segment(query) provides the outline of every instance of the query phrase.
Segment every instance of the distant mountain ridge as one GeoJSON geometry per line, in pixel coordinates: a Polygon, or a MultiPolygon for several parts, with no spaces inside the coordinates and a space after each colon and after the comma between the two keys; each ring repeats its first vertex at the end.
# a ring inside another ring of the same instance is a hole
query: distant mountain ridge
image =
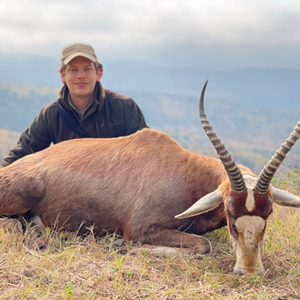
{"type": "MultiPolygon", "coordinates": [[[[256,106],[232,101],[223,101],[211,95],[215,93],[209,82],[205,99],[205,108],[208,119],[216,132],[238,163],[242,163],[251,168],[257,174],[291,132],[299,119],[299,112],[295,109],[256,106]]],[[[199,96],[171,93],[122,90],[117,91],[132,97],[141,108],[150,127],[165,132],[175,139],[184,147],[192,151],[196,151],[211,156],[216,156],[215,151],[203,130],[199,119],[198,110],[199,96]]],[[[0,84],[0,128],[20,132],[24,131],[30,124],[42,107],[55,100],[60,87],[54,87],[14,84],[0,84]]],[[[300,141],[295,146],[285,161],[284,166],[279,169],[282,171],[294,168],[299,168],[300,146],[300,141]]]]}
{"type": "MultiPolygon", "coordinates": [[[[198,103],[201,90],[205,81],[209,79],[205,100],[206,113],[214,129],[238,162],[245,164],[256,172],[266,163],[293,129],[300,116],[300,70],[283,68],[273,69],[242,69],[229,72],[221,71],[204,70],[197,66],[193,68],[165,67],[133,61],[121,61],[109,62],[98,58],[104,65],[104,75],[101,81],[104,87],[131,97],[138,103],[144,113],[149,126],[167,133],[178,141],[183,147],[210,155],[216,155],[210,143],[202,130],[198,114],[198,103]]],[[[58,92],[62,84],[57,70],[60,63],[59,59],[26,55],[0,54],[0,128],[21,132],[28,126],[43,106],[57,99],[58,92]]],[[[300,142],[298,142],[285,162],[287,168],[299,167],[300,142]]]]}
{"type": "MultiPolygon", "coordinates": [[[[275,69],[242,69],[229,72],[205,70],[198,66],[194,68],[180,68],[176,66],[170,67],[159,66],[149,63],[148,64],[136,61],[122,61],[108,62],[100,60],[104,65],[104,74],[102,82],[105,87],[113,90],[140,91],[180,94],[190,96],[198,97],[205,81],[209,79],[210,92],[212,97],[224,101],[233,101],[239,103],[268,107],[286,108],[300,111],[300,69],[279,68],[275,69]]],[[[47,57],[32,56],[28,55],[4,54],[0,54],[0,82],[6,83],[29,84],[47,86],[61,86],[60,77],[57,71],[60,63],[59,58],[55,59],[47,57]]]]}

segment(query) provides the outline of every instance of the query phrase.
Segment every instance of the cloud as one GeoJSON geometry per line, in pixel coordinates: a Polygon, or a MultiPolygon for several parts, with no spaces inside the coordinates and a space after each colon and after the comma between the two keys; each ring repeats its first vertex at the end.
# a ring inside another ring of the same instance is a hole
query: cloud
{"type": "Polygon", "coordinates": [[[241,60],[260,55],[260,61],[275,47],[280,59],[290,55],[294,56],[300,42],[300,34],[298,29],[300,24],[300,2],[291,0],[287,3],[282,1],[256,0],[252,1],[244,0],[190,0],[186,1],[178,0],[109,0],[87,1],[67,0],[63,1],[29,0],[16,0],[0,2],[0,51],[5,53],[20,52],[57,57],[64,45],[79,41],[91,43],[99,51],[99,55],[104,56],[108,59],[133,59],[165,61],[170,60],[201,60],[201,55],[209,58],[210,54],[222,56],[229,59],[232,52],[241,60]]]}

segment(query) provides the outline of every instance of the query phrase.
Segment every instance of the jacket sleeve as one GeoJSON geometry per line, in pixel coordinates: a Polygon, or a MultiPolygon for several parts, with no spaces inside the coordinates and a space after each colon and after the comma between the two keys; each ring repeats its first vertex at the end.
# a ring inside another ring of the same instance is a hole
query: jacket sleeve
{"type": "Polygon", "coordinates": [[[135,133],[135,132],[144,128],[149,128],[147,127],[146,122],[142,112],[138,105],[132,100],[128,103],[127,101],[126,111],[125,112],[125,117],[126,135],[129,135],[135,133]]]}
{"type": "Polygon", "coordinates": [[[3,158],[0,164],[0,168],[7,166],[11,164],[15,161],[29,154],[40,151],[50,146],[51,140],[45,116],[44,108],[40,112],[33,121],[29,128],[26,129],[21,135],[19,140],[17,144],[9,153],[7,157],[3,158]]]}

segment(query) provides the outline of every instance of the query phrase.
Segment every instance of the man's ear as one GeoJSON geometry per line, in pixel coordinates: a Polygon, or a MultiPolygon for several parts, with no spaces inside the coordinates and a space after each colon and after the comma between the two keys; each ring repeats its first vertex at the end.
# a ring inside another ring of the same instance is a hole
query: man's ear
{"type": "Polygon", "coordinates": [[[101,81],[100,80],[102,77],[102,73],[101,69],[98,69],[97,74],[97,81],[101,81]]]}
{"type": "Polygon", "coordinates": [[[61,74],[61,81],[64,83],[66,83],[66,81],[65,77],[64,72],[59,73],[61,74]]]}

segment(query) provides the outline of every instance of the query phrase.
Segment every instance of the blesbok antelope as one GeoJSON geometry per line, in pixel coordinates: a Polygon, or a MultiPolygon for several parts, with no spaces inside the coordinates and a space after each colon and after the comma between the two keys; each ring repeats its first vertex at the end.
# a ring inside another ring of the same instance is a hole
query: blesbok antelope
{"type": "Polygon", "coordinates": [[[214,145],[220,156],[220,160],[190,152],[182,147],[174,140],[167,135],[150,129],[145,129],[130,136],[108,139],[80,139],[62,142],[42,151],[27,156],[0,170],[0,215],[22,214],[30,211],[32,217],[43,225],[54,229],[85,233],[92,227],[95,234],[118,231],[124,239],[144,244],[191,249],[195,252],[204,254],[212,252],[210,242],[200,234],[228,225],[233,244],[237,254],[237,261],[234,271],[241,274],[248,273],[264,273],[260,255],[262,241],[267,219],[272,211],[273,200],[277,204],[291,206],[300,206],[300,199],[290,193],[270,188],[270,180],[290,147],[299,136],[300,121],[291,136],[260,175],[259,179],[246,167],[236,165],[209,125],[204,114],[203,103],[206,84],[201,92],[200,113],[204,128],[214,145]]]}

